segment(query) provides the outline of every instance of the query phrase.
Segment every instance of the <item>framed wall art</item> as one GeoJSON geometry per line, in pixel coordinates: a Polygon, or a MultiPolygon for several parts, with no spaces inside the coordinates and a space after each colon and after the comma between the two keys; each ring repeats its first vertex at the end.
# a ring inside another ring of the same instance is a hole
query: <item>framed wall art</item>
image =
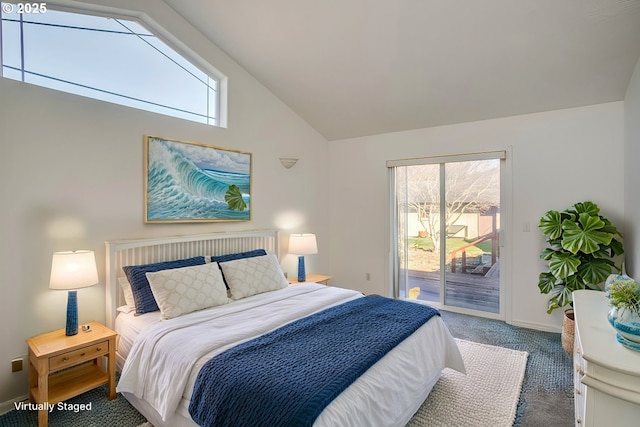
{"type": "Polygon", "coordinates": [[[251,219],[251,177],[252,157],[251,153],[192,142],[181,141],[146,135],[144,139],[145,172],[144,181],[145,205],[145,223],[188,222],[239,221],[247,221],[251,219]]]}

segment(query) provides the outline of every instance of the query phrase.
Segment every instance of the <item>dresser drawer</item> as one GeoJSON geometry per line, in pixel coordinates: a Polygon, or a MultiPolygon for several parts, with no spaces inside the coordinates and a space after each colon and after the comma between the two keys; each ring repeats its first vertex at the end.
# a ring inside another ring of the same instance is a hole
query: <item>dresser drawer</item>
{"type": "Polygon", "coordinates": [[[107,340],[101,342],[59,355],[49,358],[49,367],[50,371],[58,370],[69,366],[73,366],[79,363],[94,359],[99,356],[105,355],[109,353],[109,341],[107,340]]]}

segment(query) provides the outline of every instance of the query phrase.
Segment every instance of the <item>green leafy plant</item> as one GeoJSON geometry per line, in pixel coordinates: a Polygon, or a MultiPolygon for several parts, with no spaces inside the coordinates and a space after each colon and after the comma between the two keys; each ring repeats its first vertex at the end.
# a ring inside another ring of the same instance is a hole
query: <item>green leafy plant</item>
{"type": "Polygon", "coordinates": [[[640,316],[640,284],[630,278],[626,278],[625,276],[617,276],[621,278],[615,280],[607,286],[606,291],[608,299],[609,298],[611,306],[615,307],[619,310],[628,310],[638,316],[640,316]]]}
{"type": "Polygon", "coordinates": [[[230,209],[239,211],[243,211],[246,207],[246,204],[242,197],[241,191],[238,186],[234,185],[230,185],[225,195],[225,199],[230,209]]]}
{"type": "Polygon", "coordinates": [[[540,219],[539,228],[546,237],[548,246],[542,252],[540,257],[548,262],[549,271],[540,273],[538,285],[541,292],[550,295],[547,312],[551,313],[554,309],[572,304],[572,291],[580,289],[590,289],[601,290],[600,286],[613,271],[620,272],[621,268],[616,266],[613,259],[624,253],[622,235],[610,221],[599,214],[600,210],[596,204],[588,202],[578,203],[563,211],[548,211],[540,219]]]}

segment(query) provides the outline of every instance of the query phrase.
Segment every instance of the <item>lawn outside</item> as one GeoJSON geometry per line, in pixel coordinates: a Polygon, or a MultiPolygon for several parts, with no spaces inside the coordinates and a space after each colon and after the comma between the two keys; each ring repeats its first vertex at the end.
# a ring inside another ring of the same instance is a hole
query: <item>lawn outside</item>
{"type": "MultiPolygon", "coordinates": [[[[435,251],[431,239],[418,237],[410,237],[408,245],[408,270],[425,271],[430,272],[439,270],[439,253],[435,251]]],[[[472,264],[471,259],[486,254],[491,254],[491,241],[489,240],[467,248],[466,252],[469,264],[472,264]]],[[[449,238],[446,243],[447,251],[452,251],[469,244],[466,240],[461,238],[449,238]]],[[[447,268],[451,267],[448,262],[447,268]]],[[[459,259],[462,254],[458,254],[459,259]]]]}

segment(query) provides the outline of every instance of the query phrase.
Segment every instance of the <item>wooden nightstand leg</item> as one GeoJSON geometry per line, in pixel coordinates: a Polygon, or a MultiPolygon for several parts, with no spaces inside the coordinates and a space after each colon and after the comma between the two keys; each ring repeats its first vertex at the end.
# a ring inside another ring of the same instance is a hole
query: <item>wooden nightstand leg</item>
{"type": "Polygon", "coordinates": [[[47,409],[43,409],[38,411],[38,427],[47,427],[48,425],[48,411],[47,409]]]}
{"type": "Polygon", "coordinates": [[[94,364],[99,368],[104,370],[105,368],[104,369],[103,357],[105,356],[101,356],[95,359],[94,360],[94,364]]]}
{"type": "MultiPolygon", "coordinates": [[[[41,369],[38,373],[37,379],[38,383],[36,402],[39,404],[47,405],[48,401],[48,378],[49,374],[48,370],[41,367],[41,369]]],[[[47,427],[48,423],[48,411],[46,408],[38,411],[38,427],[47,427]]]]}
{"type": "Polygon", "coordinates": [[[30,403],[36,403],[36,397],[32,392],[32,390],[37,389],[38,381],[38,377],[37,372],[34,365],[29,360],[29,399],[30,403]]]}
{"type": "Polygon", "coordinates": [[[115,380],[116,362],[115,353],[116,343],[116,339],[111,339],[109,343],[110,347],[110,351],[108,355],[108,365],[109,387],[109,399],[111,400],[116,398],[116,384],[115,380]]]}

